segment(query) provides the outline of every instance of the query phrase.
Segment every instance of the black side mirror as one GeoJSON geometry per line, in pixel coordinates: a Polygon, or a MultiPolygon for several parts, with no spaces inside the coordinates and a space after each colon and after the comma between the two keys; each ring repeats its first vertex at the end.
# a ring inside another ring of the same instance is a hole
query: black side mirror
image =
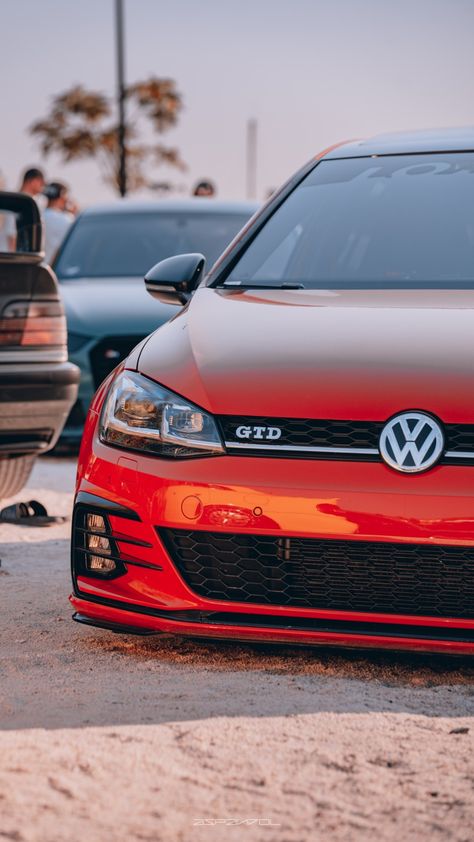
{"type": "Polygon", "coordinates": [[[151,295],[164,303],[175,304],[185,304],[192,293],[197,287],[204,274],[205,260],[203,254],[194,253],[174,256],[161,261],[151,268],[145,277],[146,289],[151,295]]]}

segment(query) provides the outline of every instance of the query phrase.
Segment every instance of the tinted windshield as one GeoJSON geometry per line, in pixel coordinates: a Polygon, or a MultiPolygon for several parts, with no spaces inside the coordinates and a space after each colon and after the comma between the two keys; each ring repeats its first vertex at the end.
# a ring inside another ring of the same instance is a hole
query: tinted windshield
{"type": "Polygon", "coordinates": [[[250,216],[240,213],[230,214],[206,212],[200,213],[149,213],[121,213],[85,216],[78,220],[64,246],[55,265],[55,270],[59,278],[63,280],[85,277],[113,277],[142,276],[157,262],[172,255],[190,252],[204,253],[209,267],[247,221],[250,216]]]}
{"type": "Polygon", "coordinates": [[[267,284],[299,283],[309,288],[427,286],[474,285],[474,153],[444,154],[389,156],[321,161],[274,214],[234,267],[226,282],[247,284],[267,284]]]}

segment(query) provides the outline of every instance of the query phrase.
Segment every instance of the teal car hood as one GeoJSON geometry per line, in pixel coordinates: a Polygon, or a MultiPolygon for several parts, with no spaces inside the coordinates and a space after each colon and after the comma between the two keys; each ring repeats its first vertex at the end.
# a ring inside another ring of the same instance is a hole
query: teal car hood
{"type": "Polygon", "coordinates": [[[163,304],[152,298],[146,291],[142,277],[134,278],[84,278],[60,282],[60,289],[65,308],[69,332],[88,336],[111,335],[147,335],[176,314],[181,307],[163,304]]]}

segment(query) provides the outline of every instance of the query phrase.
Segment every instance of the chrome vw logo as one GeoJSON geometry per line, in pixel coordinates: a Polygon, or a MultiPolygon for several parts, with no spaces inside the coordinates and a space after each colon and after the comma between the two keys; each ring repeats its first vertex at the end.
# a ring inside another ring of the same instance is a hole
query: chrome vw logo
{"type": "Polygon", "coordinates": [[[440,425],[429,415],[419,412],[406,412],[393,418],[385,425],[380,436],[379,447],[382,458],[391,467],[402,472],[413,473],[426,470],[436,463],[444,450],[444,437],[440,425]]]}

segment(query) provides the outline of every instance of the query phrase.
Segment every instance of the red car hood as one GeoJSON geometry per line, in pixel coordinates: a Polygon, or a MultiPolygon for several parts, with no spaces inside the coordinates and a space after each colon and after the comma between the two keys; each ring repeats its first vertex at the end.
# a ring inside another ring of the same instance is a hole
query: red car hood
{"type": "Polygon", "coordinates": [[[474,291],[397,290],[377,291],[266,290],[246,291],[200,288],[184,311],[157,331],[146,344],[139,361],[139,371],[216,414],[363,420],[383,420],[404,409],[424,409],[451,423],[474,421],[474,291]]]}

